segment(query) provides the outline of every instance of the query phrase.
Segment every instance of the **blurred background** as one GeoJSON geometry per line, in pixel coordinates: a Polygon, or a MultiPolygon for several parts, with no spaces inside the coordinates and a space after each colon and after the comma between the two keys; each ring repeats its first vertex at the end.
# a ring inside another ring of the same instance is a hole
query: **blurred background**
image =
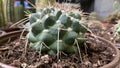
{"type": "MultiPolygon", "coordinates": [[[[80,11],[84,11],[83,12],[88,14],[89,16],[90,14],[90,18],[92,18],[106,21],[107,22],[114,22],[116,20],[116,16],[118,20],[120,17],[120,12],[119,14],[120,8],[120,0],[56,0],[57,3],[61,4],[65,3],[70,4],[73,6],[71,7],[76,7],[75,9],[80,11]],[[76,5],[78,6],[75,6],[76,5]]],[[[0,14],[0,27],[2,27],[6,25],[8,25],[8,26],[21,20],[22,19],[26,18],[29,13],[33,13],[36,12],[36,8],[33,6],[35,6],[37,2],[35,1],[41,1],[39,0],[0,0],[0,11],[1,9],[0,14]]],[[[46,1],[48,0],[44,0],[42,1],[46,1]]]]}

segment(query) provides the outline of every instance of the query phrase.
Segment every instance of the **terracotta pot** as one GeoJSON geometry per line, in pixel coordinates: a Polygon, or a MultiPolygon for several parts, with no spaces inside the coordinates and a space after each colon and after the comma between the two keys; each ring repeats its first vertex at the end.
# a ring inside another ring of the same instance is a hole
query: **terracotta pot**
{"type": "MultiPolygon", "coordinates": [[[[0,45],[1,47],[4,43],[5,45],[5,42],[9,40],[10,37],[12,40],[13,40],[20,36],[23,31],[24,30],[22,30],[18,28],[14,28],[10,29],[1,29],[6,33],[2,35],[0,35],[0,45]]],[[[0,68],[16,68],[18,67],[14,67],[0,62],[0,68]]],[[[22,34],[25,35],[26,35],[27,31],[26,31],[22,34]]]]}
{"type": "Polygon", "coordinates": [[[5,29],[0,29],[1,30],[7,33],[10,32],[22,30],[22,28],[3,28],[5,29]]]}
{"type": "Polygon", "coordinates": [[[99,37],[97,36],[99,40],[100,40],[109,44],[109,48],[110,47],[114,50],[115,54],[115,56],[113,60],[108,64],[105,65],[99,68],[115,68],[119,67],[120,57],[119,51],[117,47],[116,48],[115,44],[113,44],[109,41],[101,37],[99,37]]]}
{"type": "Polygon", "coordinates": [[[115,23],[108,23],[102,22],[103,26],[109,28],[114,27],[115,23]]]}
{"type": "Polygon", "coordinates": [[[9,65],[8,65],[1,63],[0,64],[0,68],[17,68],[9,65]]]}
{"type": "MultiPolygon", "coordinates": [[[[114,50],[115,54],[115,56],[113,60],[109,63],[99,68],[114,68],[118,66],[119,64],[120,57],[119,52],[119,51],[116,46],[109,41],[104,39],[105,38],[99,37],[97,36],[98,39],[110,45],[108,46],[110,47],[114,50]]],[[[0,37],[0,44],[5,42],[8,38],[14,38],[14,40],[16,36],[17,37],[21,35],[22,31],[20,30],[18,31],[9,32],[1,36],[0,37]]],[[[5,65],[1,63],[0,66],[0,67],[5,65]]],[[[27,32],[24,32],[24,34],[25,36],[27,32]]],[[[4,68],[4,67],[3,66],[3,68],[4,68]]],[[[13,68],[14,68],[14,67],[13,66],[13,68]]]]}
{"type": "MultiPolygon", "coordinates": [[[[23,30],[18,30],[16,31],[12,31],[5,33],[2,35],[0,35],[0,44],[3,45],[10,37],[12,41],[13,40],[21,35],[21,34],[23,30]]],[[[24,35],[28,32],[26,31],[22,34],[24,35]]]]}

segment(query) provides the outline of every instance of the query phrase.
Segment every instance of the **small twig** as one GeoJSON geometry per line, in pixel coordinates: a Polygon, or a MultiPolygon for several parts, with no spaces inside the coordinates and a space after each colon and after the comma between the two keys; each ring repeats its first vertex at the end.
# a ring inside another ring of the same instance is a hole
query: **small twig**
{"type": "Polygon", "coordinates": [[[24,21],[19,24],[19,25],[23,25],[30,20],[28,20],[28,19],[24,21]]]}
{"type": "Polygon", "coordinates": [[[57,44],[57,59],[60,60],[59,57],[60,59],[59,54],[59,43],[60,31],[60,27],[58,27],[58,34],[57,41],[58,39],[57,44]]]}
{"type": "Polygon", "coordinates": [[[4,48],[0,48],[0,51],[8,50],[9,48],[10,47],[6,47],[4,48]]]}
{"type": "Polygon", "coordinates": [[[22,39],[22,37],[26,29],[24,28],[20,36],[20,39],[22,39]]]}
{"type": "Polygon", "coordinates": [[[87,51],[87,47],[88,48],[86,43],[84,43],[85,47],[85,51],[86,55],[88,55],[87,51]]]}
{"type": "Polygon", "coordinates": [[[41,56],[42,49],[43,45],[42,42],[40,42],[41,47],[39,53],[39,59],[41,56]]]}
{"type": "Polygon", "coordinates": [[[29,39],[26,39],[25,48],[24,56],[25,56],[27,52],[28,40],[29,39]]]}
{"type": "Polygon", "coordinates": [[[49,47],[43,42],[41,42],[46,48],[50,49],[50,47],[49,47]]]}
{"type": "Polygon", "coordinates": [[[37,9],[37,7],[29,1],[27,0],[26,0],[33,8],[37,9]]]}
{"type": "Polygon", "coordinates": [[[66,56],[69,56],[67,54],[62,51],[61,53],[66,56]]]}
{"type": "Polygon", "coordinates": [[[115,43],[115,39],[117,38],[117,32],[115,30],[113,38],[111,41],[114,43],[115,43]]]}
{"type": "Polygon", "coordinates": [[[28,18],[29,17],[25,18],[17,22],[9,27],[10,28],[11,28],[19,24],[26,23],[24,22],[28,21],[28,18]]]}
{"type": "Polygon", "coordinates": [[[1,63],[0,64],[0,68],[17,68],[12,66],[11,66],[1,63]]]}
{"type": "Polygon", "coordinates": [[[9,37],[7,42],[8,44],[11,40],[11,37],[10,39],[9,37]]]}

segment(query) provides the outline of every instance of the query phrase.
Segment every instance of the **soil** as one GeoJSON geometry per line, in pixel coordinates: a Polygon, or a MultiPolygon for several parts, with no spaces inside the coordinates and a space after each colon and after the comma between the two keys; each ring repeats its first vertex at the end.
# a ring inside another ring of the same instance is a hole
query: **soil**
{"type": "Polygon", "coordinates": [[[109,63],[109,62],[113,60],[115,54],[114,53],[112,49],[108,47],[107,47],[107,43],[100,42],[100,40],[97,40],[93,38],[87,38],[90,39],[86,41],[86,47],[83,48],[85,49],[81,49],[81,53],[69,54],[61,53],[60,57],[58,60],[57,55],[52,56],[42,53],[36,51],[30,47],[29,48],[29,43],[27,46],[25,45],[26,43],[25,37],[24,37],[21,39],[17,38],[17,39],[11,42],[10,39],[4,46],[0,46],[0,62],[14,66],[18,68],[80,68],[78,67],[85,68],[97,68],[104,65],[109,63]],[[99,46],[98,44],[99,42],[99,46]],[[101,46],[102,44],[103,46],[101,46]],[[106,46],[104,46],[105,44],[106,46]]]}
{"type": "MultiPolygon", "coordinates": [[[[58,59],[58,55],[51,56],[42,52],[35,51],[33,48],[29,47],[29,43],[27,46],[26,43],[27,42],[24,36],[20,39],[19,37],[14,40],[15,41],[8,40],[8,41],[4,46],[0,46],[0,62],[14,66],[18,68],[98,68],[106,64],[107,64],[112,61],[115,55],[113,50],[111,49],[113,48],[108,47],[108,44],[97,39],[98,38],[93,38],[88,36],[87,39],[88,39],[85,44],[84,42],[84,46],[81,50],[80,48],[80,54],[79,52],[74,54],[66,54],[62,52],[60,54],[58,59]]],[[[99,26],[95,26],[95,23],[93,23],[94,28],[93,26],[92,28],[92,24],[91,24],[90,28],[96,36],[97,35],[103,37],[112,42],[114,42],[112,37],[114,36],[113,31],[112,32],[111,28],[107,29],[102,26],[104,25],[99,26]],[[103,28],[105,29],[100,29],[103,28]]]]}

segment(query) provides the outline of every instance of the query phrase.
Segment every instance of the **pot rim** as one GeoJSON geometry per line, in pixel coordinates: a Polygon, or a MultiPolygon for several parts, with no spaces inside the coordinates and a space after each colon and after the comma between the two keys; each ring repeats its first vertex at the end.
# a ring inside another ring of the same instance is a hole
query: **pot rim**
{"type": "Polygon", "coordinates": [[[109,63],[99,68],[109,68],[117,66],[119,63],[118,63],[120,60],[120,56],[118,48],[115,46],[116,45],[111,42],[101,37],[97,36],[98,38],[99,39],[106,42],[110,44],[109,46],[113,49],[116,55],[115,56],[113,60],[109,63]]]}
{"type": "Polygon", "coordinates": [[[11,66],[0,62],[0,67],[5,68],[17,68],[12,66],[11,66]]]}

